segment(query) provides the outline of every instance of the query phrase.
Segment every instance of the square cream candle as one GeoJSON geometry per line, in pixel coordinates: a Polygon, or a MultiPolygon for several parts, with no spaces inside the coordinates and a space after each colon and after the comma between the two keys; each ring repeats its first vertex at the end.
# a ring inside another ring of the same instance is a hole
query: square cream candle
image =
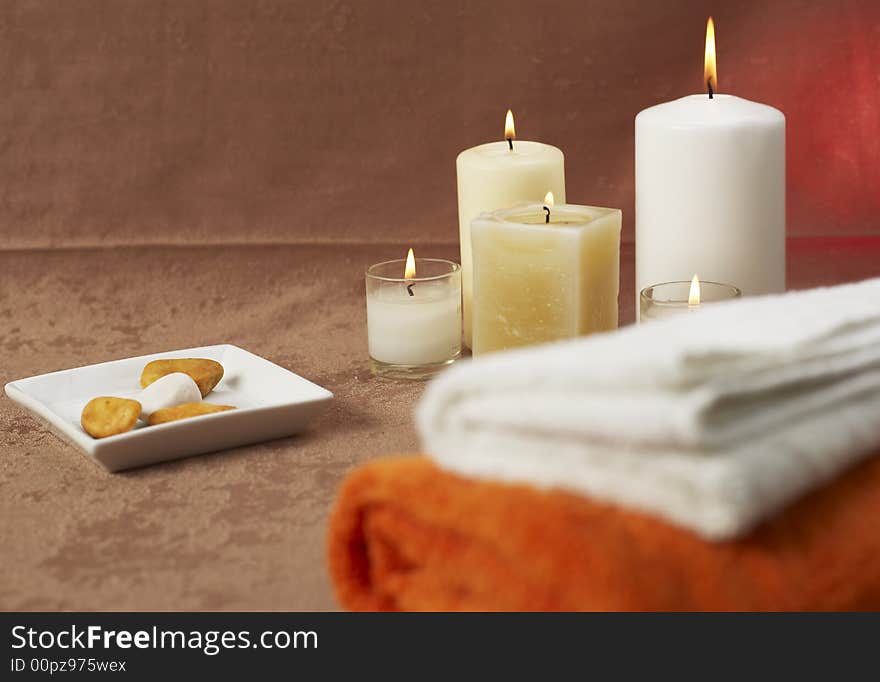
{"type": "Polygon", "coordinates": [[[618,328],[619,254],[622,213],[617,209],[564,204],[554,206],[549,195],[543,204],[528,204],[483,214],[471,223],[473,262],[473,355],[559,340],[618,328]]]}

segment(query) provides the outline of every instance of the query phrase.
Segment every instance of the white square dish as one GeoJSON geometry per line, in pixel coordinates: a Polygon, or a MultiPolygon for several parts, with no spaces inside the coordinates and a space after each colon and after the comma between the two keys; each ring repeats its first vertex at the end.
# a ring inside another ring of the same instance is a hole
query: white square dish
{"type": "Polygon", "coordinates": [[[140,356],[55,372],[10,382],[5,387],[7,396],[42,419],[52,431],[113,472],[286,436],[299,432],[307,423],[325,410],[333,396],[331,392],[265,359],[233,345],[223,344],[140,356]],[[151,426],[140,423],[131,432],[94,440],[80,425],[81,410],[90,399],[100,396],[132,397],[139,393],[141,372],[149,361],[169,358],[210,358],[224,366],[224,377],[205,399],[209,403],[234,405],[237,409],[151,426]]]}

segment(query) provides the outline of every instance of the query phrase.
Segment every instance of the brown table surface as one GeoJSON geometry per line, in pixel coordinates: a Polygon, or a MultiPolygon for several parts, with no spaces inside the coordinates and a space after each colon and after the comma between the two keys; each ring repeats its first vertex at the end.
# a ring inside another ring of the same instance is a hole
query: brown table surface
{"type": "MultiPolygon", "coordinates": [[[[43,429],[30,415],[3,396],[0,406],[0,610],[319,610],[336,608],[324,562],[326,517],[339,482],[355,464],[381,454],[412,452],[418,447],[410,413],[425,385],[376,379],[367,370],[362,270],[370,263],[404,254],[401,245],[158,247],[0,252],[0,383],[65,368],[154,352],[225,342],[238,344],[332,390],[336,397],[329,412],[302,435],[119,474],[109,474],[43,429]]],[[[801,288],[880,275],[880,238],[800,238],[789,243],[789,288],[801,288]]],[[[622,254],[621,323],[633,321],[633,248],[625,244],[622,254]]],[[[424,255],[456,257],[457,246],[415,247],[424,255]]]]}

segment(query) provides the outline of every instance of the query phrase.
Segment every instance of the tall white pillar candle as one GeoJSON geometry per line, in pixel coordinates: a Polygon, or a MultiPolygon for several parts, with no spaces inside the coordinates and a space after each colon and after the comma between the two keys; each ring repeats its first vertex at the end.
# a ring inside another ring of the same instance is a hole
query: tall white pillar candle
{"type": "MultiPolygon", "coordinates": [[[[636,296],[644,288],[657,283],[690,279],[696,271],[701,278],[736,286],[746,295],[781,292],[785,286],[785,116],[775,108],[736,97],[712,93],[693,95],[645,109],[635,117],[636,243],[636,296]]],[[[717,74],[709,75],[709,91],[717,90],[717,74]]],[[[714,32],[711,63],[714,70],[714,32]]]]}
{"type": "Polygon", "coordinates": [[[484,144],[461,152],[457,159],[458,200],[460,232],[464,329],[464,344],[472,348],[473,274],[470,226],[472,220],[483,213],[525,202],[540,202],[548,191],[552,192],[559,203],[565,203],[564,157],[562,151],[553,146],[536,142],[515,140],[512,116],[509,111],[505,133],[506,140],[484,144]]]}

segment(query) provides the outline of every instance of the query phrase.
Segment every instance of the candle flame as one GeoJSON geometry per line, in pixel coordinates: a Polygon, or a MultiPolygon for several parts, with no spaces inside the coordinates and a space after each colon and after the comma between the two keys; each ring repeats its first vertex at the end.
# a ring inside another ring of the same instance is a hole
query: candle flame
{"type": "Polygon", "coordinates": [[[404,278],[407,279],[414,279],[416,276],[416,269],[414,253],[411,247],[408,252],[406,260],[404,278]]]}
{"type": "Polygon", "coordinates": [[[555,202],[555,199],[552,191],[548,191],[544,198],[544,204],[548,206],[554,206],[555,202]]]}
{"type": "Polygon", "coordinates": [[[516,139],[515,127],[514,123],[514,119],[512,111],[508,109],[506,116],[505,125],[505,139],[509,141],[516,139]]]}
{"type": "Polygon", "coordinates": [[[696,273],[692,278],[691,282],[688,300],[688,305],[693,306],[700,305],[701,301],[701,290],[700,281],[696,273]]]}
{"type": "Polygon", "coordinates": [[[704,68],[704,84],[710,92],[718,92],[718,84],[715,41],[715,32],[713,19],[710,15],[707,22],[705,47],[704,68]]]}

